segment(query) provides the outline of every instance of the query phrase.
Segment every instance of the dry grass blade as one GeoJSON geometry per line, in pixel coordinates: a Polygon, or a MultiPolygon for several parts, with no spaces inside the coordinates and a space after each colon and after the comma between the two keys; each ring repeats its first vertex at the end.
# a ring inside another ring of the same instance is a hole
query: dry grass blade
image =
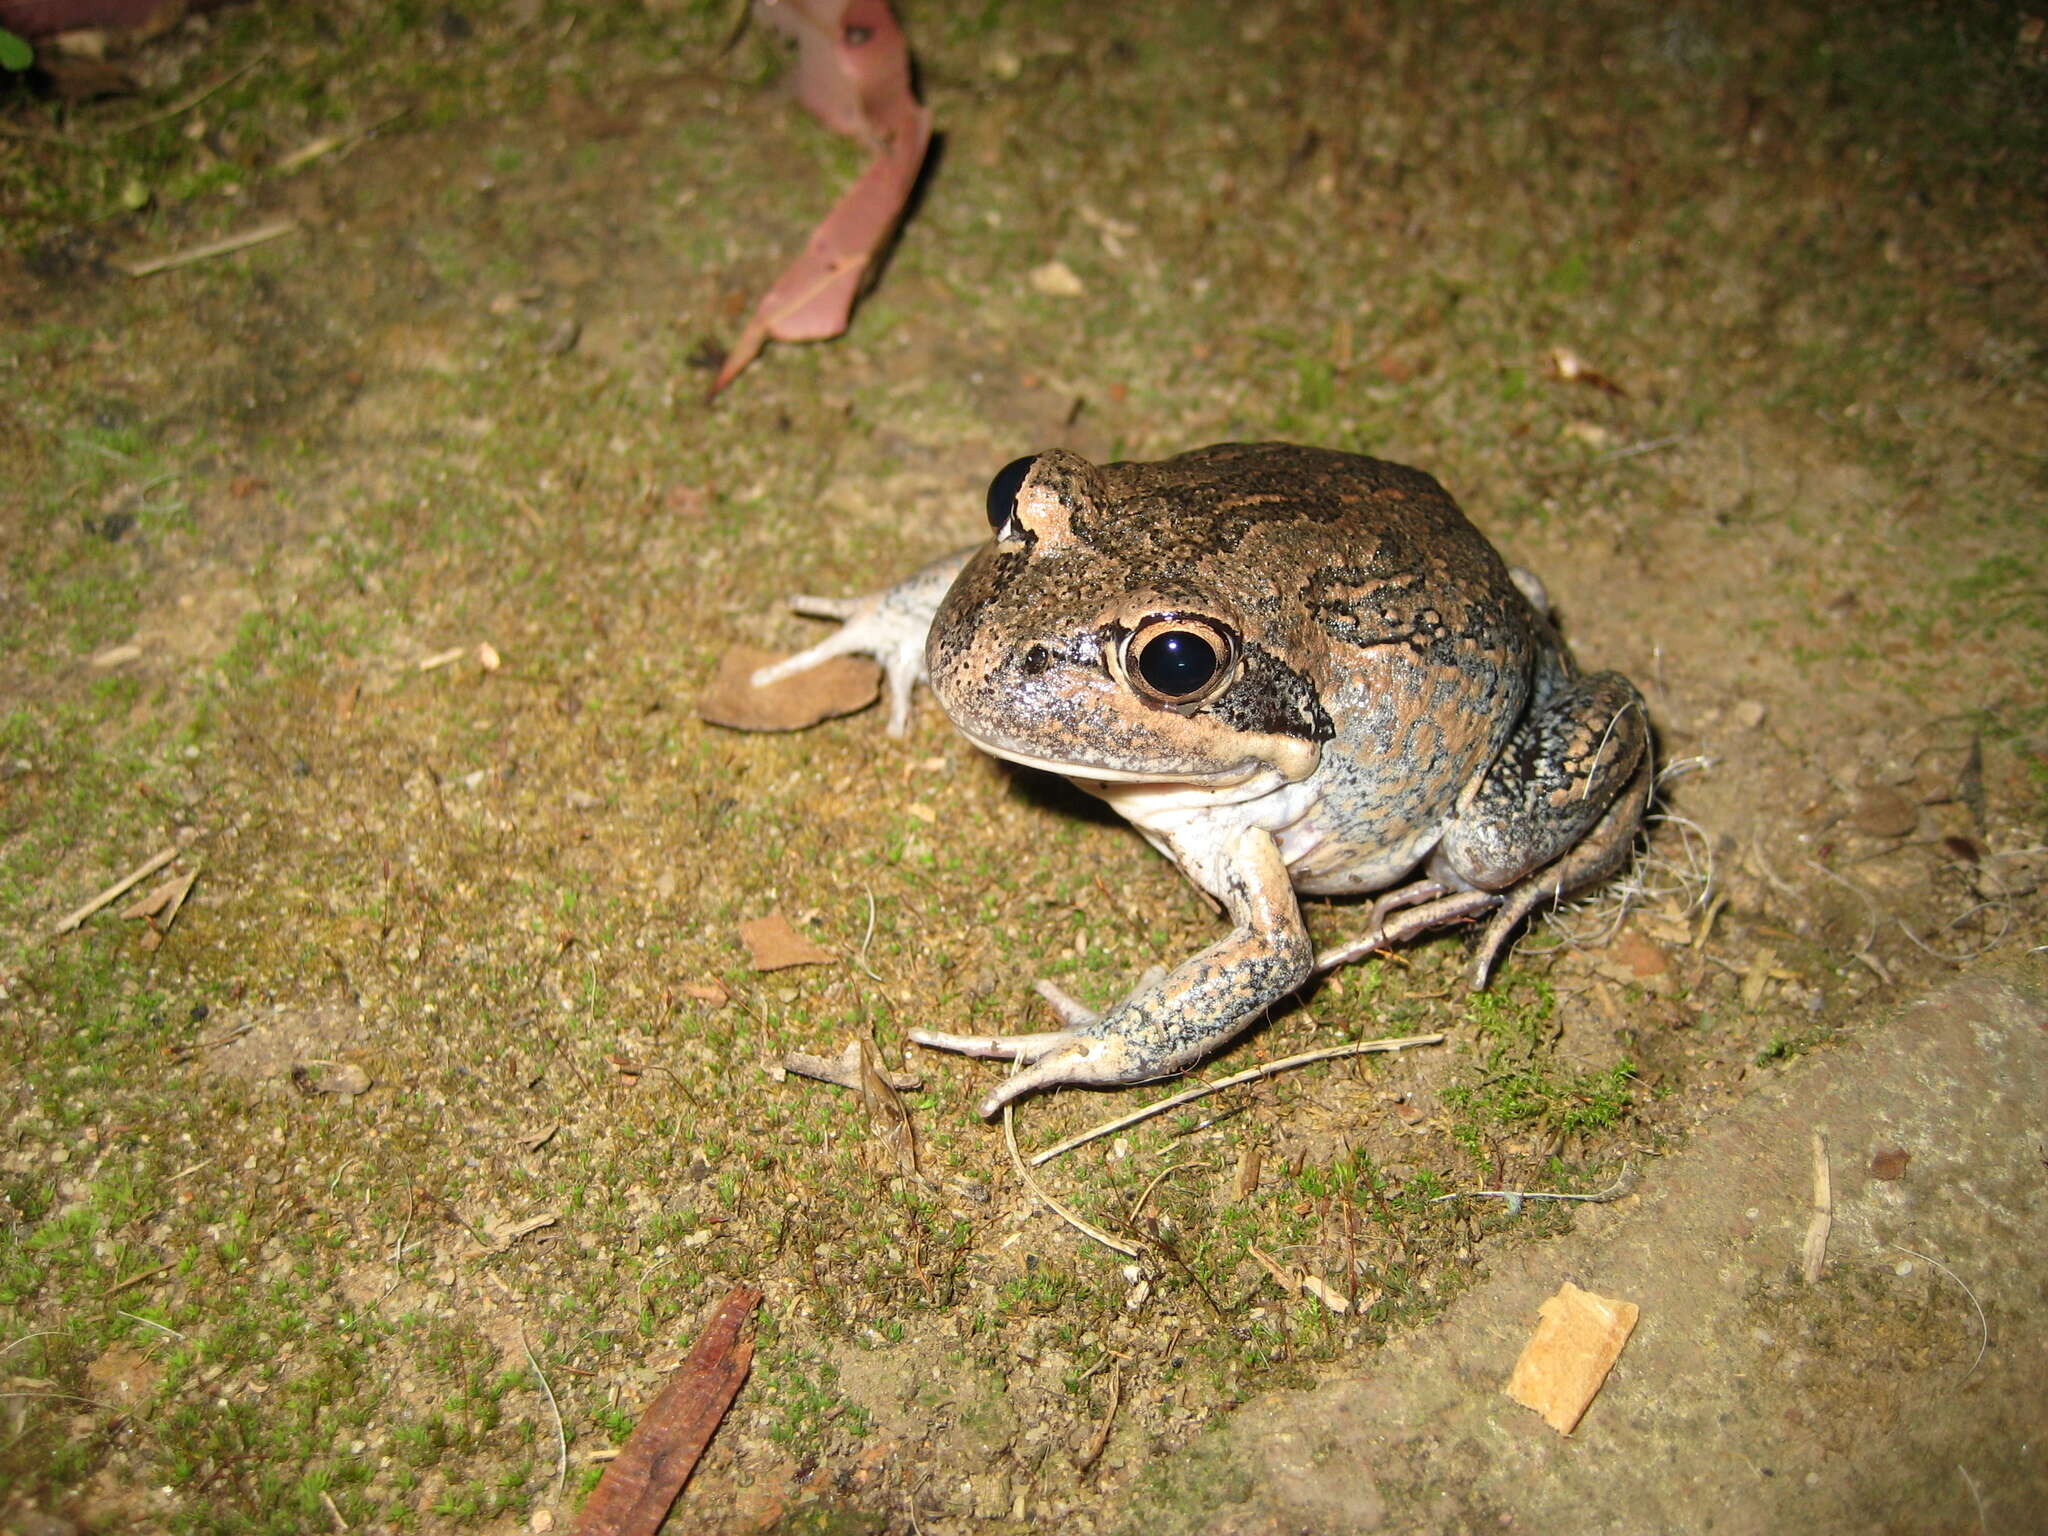
{"type": "Polygon", "coordinates": [[[673,1502],[689,1478],[749,1371],[754,1343],[740,1334],[761,1298],[760,1290],[742,1284],[730,1292],[688,1356],[652,1403],[617,1458],[611,1462],[583,1510],[577,1536],[650,1536],[661,1527],[673,1502]]]}
{"type": "Polygon", "coordinates": [[[1111,1236],[1087,1221],[1062,1203],[1031,1174],[1020,1154],[1014,1134],[1014,1105],[1004,1104],[1003,1111],[1005,1143],[1018,1177],[1029,1193],[1060,1217],[1089,1238],[1127,1257],[1139,1257],[1139,1249],[1111,1236]]]}
{"type": "Polygon", "coordinates": [[[1932,1257],[1894,1242],[1894,1248],[1926,1263],[1938,1270],[1958,1287],[1970,1302],[1977,1315],[1980,1333],[1979,1349],[1971,1365],[1956,1384],[1958,1388],[1968,1381],[1978,1368],[1988,1348],[1988,1323],[1981,1304],[1971,1289],[1949,1267],[1932,1257]]]}
{"type": "Polygon", "coordinates": [[[1211,1094],[1317,1062],[1443,1043],[1444,1033],[1433,1034],[1360,1042],[1304,1053],[1256,1067],[1210,1084],[1203,1084],[1097,1126],[1039,1152],[1029,1160],[1034,1168],[1082,1145],[1211,1094]]]}
{"type": "Polygon", "coordinates": [[[52,930],[52,937],[73,931],[87,919],[141,881],[177,858],[178,850],[175,846],[161,851],[100,892],[62,919],[52,930]]]}

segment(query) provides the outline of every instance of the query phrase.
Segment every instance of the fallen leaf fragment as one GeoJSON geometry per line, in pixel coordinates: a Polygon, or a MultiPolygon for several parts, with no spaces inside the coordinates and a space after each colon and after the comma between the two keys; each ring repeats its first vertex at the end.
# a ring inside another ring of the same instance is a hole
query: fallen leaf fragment
{"type": "Polygon", "coordinates": [[[560,1220],[559,1213],[546,1212],[516,1223],[506,1218],[495,1218],[485,1223],[481,1233],[491,1251],[504,1252],[517,1240],[536,1231],[555,1225],[560,1220]]]}
{"type": "Polygon", "coordinates": [[[870,1039],[862,1038],[855,1042],[859,1071],[860,1090],[864,1105],[876,1129],[876,1137],[902,1174],[912,1176],[918,1172],[915,1132],[909,1113],[892,1082],[885,1075],[879,1053],[870,1039]]]}
{"type": "Polygon", "coordinates": [[[1893,1146],[1880,1149],[1873,1154],[1870,1164],[1870,1173],[1873,1178],[1883,1181],[1894,1181],[1902,1178],[1911,1160],[1911,1154],[1902,1148],[1893,1146]]]}
{"type": "Polygon", "coordinates": [[[1285,1266],[1254,1245],[1248,1245],[1249,1254],[1265,1268],[1277,1284],[1288,1294],[1307,1294],[1324,1303],[1331,1311],[1342,1314],[1350,1310],[1350,1301],[1318,1277],[1285,1266]]]}
{"type": "Polygon", "coordinates": [[[1602,1297],[1566,1281],[1558,1292],[1540,1304],[1538,1324],[1507,1382],[1506,1391],[1517,1402],[1536,1411],[1557,1432],[1570,1435],[1603,1384],[1638,1320],[1639,1309],[1634,1303],[1602,1297]]]}
{"type": "Polygon", "coordinates": [[[585,1504],[577,1528],[578,1536],[650,1536],[660,1528],[749,1373],[754,1341],[740,1335],[761,1297],[761,1291],[741,1284],[729,1293],[687,1358],[655,1398],[585,1504]]]}
{"type": "Polygon", "coordinates": [[[1547,360],[1547,371],[1552,378],[1562,382],[1576,382],[1616,396],[1625,396],[1627,391],[1608,377],[1592,368],[1571,349],[1560,347],[1551,350],[1547,360]]]}
{"type": "Polygon", "coordinates": [[[1086,292],[1082,281],[1064,262],[1053,260],[1030,270],[1028,277],[1029,285],[1038,293],[1051,297],[1080,297],[1086,292]]]}
{"type": "Polygon", "coordinates": [[[769,971],[802,965],[831,963],[838,958],[835,954],[798,933],[778,908],[765,916],[742,923],[739,928],[740,938],[748,949],[753,967],[758,971],[769,971]]]}
{"type": "Polygon", "coordinates": [[[143,937],[142,944],[145,949],[154,950],[174,922],[197,878],[198,867],[181,874],[174,875],[120,912],[119,916],[124,919],[138,919],[148,922],[149,930],[143,937]]]}
{"type": "Polygon", "coordinates": [[[714,981],[697,983],[686,983],[679,989],[683,994],[700,1002],[711,1008],[721,1007],[729,1001],[730,995],[723,985],[714,981]]]}
{"type": "Polygon", "coordinates": [[[880,694],[882,668],[864,657],[837,657],[763,688],[751,683],[753,671],[783,659],[782,654],[739,645],[726,653],[713,680],[697,700],[697,714],[708,723],[732,729],[754,731],[788,731],[804,729],[820,722],[868,707],[880,694]]]}

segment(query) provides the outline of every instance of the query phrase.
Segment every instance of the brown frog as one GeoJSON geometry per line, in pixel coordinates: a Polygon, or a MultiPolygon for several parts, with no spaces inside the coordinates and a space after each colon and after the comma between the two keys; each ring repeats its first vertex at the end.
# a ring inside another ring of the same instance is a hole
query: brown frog
{"type": "Polygon", "coordinates": [[[996,476],[987,497],[992,539],[863,600],[792,599],[793,607],[846,621],[830,639],[756,677],[763,683],[848,651],[877,655],[889,673],[892,732],[902,731],[914,681],[923,676],[957,728],[984,751],[1065,777],[1110,804],[1222,908],[1232,932],[1098,1015],[1041,982],[1066,1027],[1048,1033],[992,1038],[913,1029],[918,1044],[1024,1063],[980,1104],[985,1115],[1038,1088],[1132,1083],[1186,1070],[1319,970],[1444,925],[1487,916],[1473,978],[1483,988],[1502,947],[1529,912],[1605,877],[1626,862],[1652,787],[1649,733],[1639,692],[1617,672],[1578,674],[1552,626],[1540,584],[1506,565],[1430,475],[1372,458],[1284,444],[1224,444],[1153,463],[1094,464],[1059,449],[1016,461],[996,476]],[[1295,894],[1378,894],[1363,938],[1317,957],[1295,894]]]}

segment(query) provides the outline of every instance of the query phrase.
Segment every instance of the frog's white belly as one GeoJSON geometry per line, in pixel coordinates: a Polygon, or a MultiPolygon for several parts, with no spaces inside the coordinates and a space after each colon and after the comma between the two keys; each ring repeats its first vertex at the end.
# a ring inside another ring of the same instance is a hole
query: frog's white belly
{"type": "Polygon", "coordinates": [[[1074,778],[1076,785],[1104,800],[1204,890],[1221,898],[1220,884],[1239,836],[1251,827],[1272,833],[1296,890],[1315,895],[1361,894],[1389,888],[1413,870],[1440,838],[1442,828],[1432,825],[1386,841],[1363,844],[1338,823],[1315,780],[1238,784],[1224,790],[1177,783],[1110,783],[1074,778]]]}

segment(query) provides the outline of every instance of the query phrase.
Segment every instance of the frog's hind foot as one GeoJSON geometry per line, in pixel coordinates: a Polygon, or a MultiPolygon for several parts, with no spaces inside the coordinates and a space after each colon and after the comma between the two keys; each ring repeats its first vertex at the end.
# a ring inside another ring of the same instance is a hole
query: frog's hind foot
{"type": "Polygon", "coordinates": [[[1507,890],[1487,926],[1475,953],[1472,980],[1473,990],[1485,990],[1499,956],[1527,916],[1538,909],[1553,905],[1617,872],[1630,860],[1656,778],[1650,756],[1645,752],[1633,777],[1586,836],[1558,860],[1507,890]]]}
{"type": "Polygon", "coordinates": [[[1472,918],[1501,904],[1501,894],[1487,891],[1450,891],[1433,881],[1419,881],[1381,898],[1373,907],[1374,921],[1365,936],[1320,951],[1315,960],[1316,973],[1323,973],[1382,950],[1394,948],[1442,926],[1472,918]]]}
{"type": "Polygon", "coordinates": [[[978,1037],[912,1029],[908,1037],[916,1044],[983,1057],[1004,1057],[1029,1066],[1007,1078],[980,1100],[976,1111],[984,1118],[995,1118],[1009,1103],[1045,1088],[1069,1086],[1105,1087],[1126,1085],[1160,1075],[1139,1064],[1127,1041],[1116,1035],[1088,1036],[1065,1031],[1023,1036],[978,1037]]]}

